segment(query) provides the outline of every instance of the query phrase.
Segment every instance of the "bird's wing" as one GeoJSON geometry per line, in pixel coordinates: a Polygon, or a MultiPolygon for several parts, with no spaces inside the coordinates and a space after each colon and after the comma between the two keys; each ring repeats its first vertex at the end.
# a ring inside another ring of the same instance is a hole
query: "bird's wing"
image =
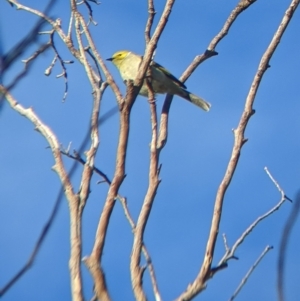
{"type": "Polygon", "coordinates": [[[179,86],[184,89],[186,89],[186,86],[179,80],[169,72],[169,71],[159,64],[155,62],[153,62],[152,65],[153,66],[156,68],[157,68],[161,71],[169,78],[173,81],[179,86]]]}

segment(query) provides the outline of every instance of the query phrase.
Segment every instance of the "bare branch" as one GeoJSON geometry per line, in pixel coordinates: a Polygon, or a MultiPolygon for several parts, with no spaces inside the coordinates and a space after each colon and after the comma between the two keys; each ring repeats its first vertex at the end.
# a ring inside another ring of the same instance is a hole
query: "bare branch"
{"type": "Polygon", "coordinates": [[[232,152],[225,175],[219,187],[216,197],[209,238],[207,244],[203,263],[199,273],[193,283],[188,286],[186,290],[177,300],[189,300],[205,288],[205,284],[211,273],[211,267],[217,238],[219,230],[219,225],[221,218],[224,196],[234,174],[240,155],[241,149],[245,142],[244,132],[250,119],[254,112],[252,108],[258,88],[263,76],[269,65],[269,62],[277,47],[293,15],[298,5],[300,0],[293,0],[290,5],[283,18],[270,43],[262,57],[248,94],[245,105],[238,127],[234,131],[234,136],[235,140],[232,152]]]}
{"type": "Polygon", "coordinates": [[[241,290],[242,288],[246,283],[252,273],[257,266],[263,258],[267,253],[269,251],[274,248],[271,246],[267,246],[259,257],[251,267],[245,276],[242,280],[241,282],[234,293],[229,300],[229,301],[233,301],[238,294],[241,290]]]}

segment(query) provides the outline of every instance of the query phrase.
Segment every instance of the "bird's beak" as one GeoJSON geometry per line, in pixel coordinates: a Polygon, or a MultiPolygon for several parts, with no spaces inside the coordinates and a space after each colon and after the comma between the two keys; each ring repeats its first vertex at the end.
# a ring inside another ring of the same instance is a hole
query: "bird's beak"
{"type": "Polygon", "coordinates": [[[108,61],[113,61],[113,58],[107,58],[109,59],[105,59],[108,61]]]}

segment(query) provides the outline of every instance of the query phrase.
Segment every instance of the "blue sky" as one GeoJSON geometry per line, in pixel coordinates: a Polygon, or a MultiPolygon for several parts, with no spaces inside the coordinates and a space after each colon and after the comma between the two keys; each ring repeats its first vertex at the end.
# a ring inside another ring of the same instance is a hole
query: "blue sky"
{"type": "MultiPolygon", "coordinates": [[[[203,63],[186,83],[189,90],[207,99],[212,105],[211,111],[206,113],[176,96],[171,107],[168,142],[161,155],[161,182],[145,234],[145,241],[152,258],[163,300],[171,300],[177,297],[196,276],[202,262],[216,193],[227,166],[233,143],[232,129],[237,126],[252,81],[261,57],[290,2],[285,0],[275,1],[258,1],[239,16],[228,34],[215,49],[220,54],[203,63]]],[[[299,111],[300,83],[300,14],[297,10],[280,44],[261,83],[254,105],[256,112],[251,119],[245,135],[249,140],[243,147],[238,168],[226,195],[220,233],[226,233],[229,245],[233,244],[245,229],[258,217],[275,205],[280,199],[279,193],[264,171],[265,165],[291,199],[299,189],[300,167],[299,111]]],[[[46,142],[29,121],[6,106],[1,112],[0,127],[0,167],[1,186],[0,236],[1,242],[0,253],[1,287],[25,263],[50,212],[60,187],[58,176],[51,170],[54,160],[46,142]]],[[[33,107],[38,116],[55,132],[60,142],[65,146],[72,142],[72,148],[77,149],[86,133],[92,106],[91,91],[83,70],[77,62],[68,66],[69,90],[67,99],[63,104],[64,81],[54,77],[62,71],[56,65],[50,78],[43,75],[53,58],[53,53],[49,51],[37,60],[29,75],[19,83],[12,93],[17,100],[26,107],[33,107]]],[[[267,245],[274,246],[255,271],[237,298],[241,300],[276,300],[276,269],[281,231],[293,205],[287,203],[256,228],[237,251],[238,261],[230,261],[228,268],[218,273],[208,284],[207,289],[194,300],[228,300],[249,268],[267,245]]],[[[218,33],[237,1],[179,1],[175,5],[166,28],[159,42],[155,60],[179,77],[195,56],[204,52],[212,38],[218,33]]],[[[62,300],[70,300],[68,263],[69,255],[69,220],[67,203],[64,199],[56,220],[31,270],[4,296],[3,300],[62,300]]],[[[144,50],[144,28],[147,18],[147,1],[103,1],[100,6],[92,5],[98,26],[90,28],[95,42],[101,55],[106,59],[119,49],[128,49],[142,54],[144,50]]],[[[146,98],[138,97],[132,111],[132,121],[127,160],[127,176],[119,192],[128,199],[129,207],[136,221],[147,187],[151,128],[149,106],[146,98]]],[[[134,300],[130,283],[129,263],[132,241],[132,234],[121,207],[117,202],[111,221],[103,261],[109,289],[113,300],[134,300]]],[[[6,1],[0,1],[0,21],[2,50],[6,53],[32,26],[37,19],[28,13],[11,8],[6,1]]],[[[92,182],[92,192],[83,216],[83,256],[91,252],[97,224],[108,187],[104,184],[96,185],[100,178],[94,175],[92,182]]],[[[111,178],[113,176],[119,124],[116,114],[100,127],[101,143],[95,164],[111,178]]],[[[289,301],[298,300],[299,258],[300,247],[297,237],[299,221],[293,232],[287,255],[286,280],[286,296],[289,301]]],[[[68,27],[69,5],[64,1],[58,1],[51,15],[62,19],[63,29],[68,27]]],[[[117,105],[113,95],[108,88],[102,101],[101,115],[117,105]]],[[[86,301],[92,297],[91,276],[83,265],[83,269],[86,301]]],[[[4,82],[8,83],[22,68],[22,62],[17,62],[6,75],[4,82]]],[[[218,263],[225,250],[220,234],[216,248],[214,264],[218,263]]],[[[74,59],[56,36],[55,41],[62,57],[67,60],[74,59]]],[[[154,300],[148,274],[146,271],[144,285],[149,300],[154,300]]],[[[123,92],[125,88],[115,67],[108,62],[108,66],[123,92]]],[[[23,3],[41,10],[45,1],[28,0],[23,3]]],[[[163,8],[163,1],[155,4],[157,21],[163,8]]],[[[80,167],[73,179],[74,188],[78,191],[80,167]]],[[[160,113],[164,97],[157,96],[157,106],[160,113]]],[[[36,45],[28,50],[22,59],[29,57],[36,49],[36,45]]],[[[73,162],[65,158],[65,164],[68,169],[73,162]]]]}

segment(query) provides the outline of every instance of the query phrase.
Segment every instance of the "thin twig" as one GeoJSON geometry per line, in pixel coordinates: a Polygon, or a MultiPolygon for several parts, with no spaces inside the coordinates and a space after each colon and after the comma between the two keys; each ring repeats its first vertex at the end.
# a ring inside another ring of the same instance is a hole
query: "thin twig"
{"type": "Polygon", "coordinates": [[[90,52],[90,47],[88,46],[84,48],[86,49],[85,50],[90,56],[94,62],[95,65],[99,76],[99,78],[103,78],[102,77],[99,65],[95,57],[91,51],[90,52]]]}
{"type": "Polygon", "coordinates": [[[55,53],[55,55],[49,66],[49,68],[48,66],[44,72],[45,75],[47,76],[51,75],[53,67],[54,67],[57,60],[57,56],[55,53]]]}
{"type": "Polygon", "coordinates": [[[153,0],[148,0],[148,9],[149,17],[148,17],[146,26],[145,31],[145,37],[146,45],[150,42],[151,36],[151,30],[153,23],[156,12],[154,6],[153,0]]]}
{"type": "Polygon", "coordinates": [[[222,234],[224,235],[222,235],[225,248],[225,251],[228,252],[229,248],[229,247],[227,243],[227,239],[225,233],[222,234]]]}
{"type": "Polygon", "coordinates": [[[241,290],[242,288],[246,283],[252,273],[257,266],[263,258],[267,253],[269,251],[273,249],[273,246],[267,246],[259,257],[251,267],[244,277],[239,285],[236,290],[230,298],[229,301],[233,301],[238,294],[241,290]]]}
{"type": "Polygon", "coordinates": [[[65,101],[68,91],[68,77],[67,70],[65,66],[66,63],[73,63],[73,61],[67,61],[67,62],[62,59],[55,45],[53,37],[54,37],[54,31],[52,31],[52,32],[50,35],[50,43],[54,51],[55,55],[55,59],[50,66],[50,67],[46,69],[45,73],[46,75],[48,75],[50,74],[53,67],[57,59],[60,63],[61,67],[63,71],[61,74],[56,76],[57,78],[59,77],[63,77],[65,82],[65,89],[62,101],[65,101]],[[46,73],[46,72],[47,70],[48,72],[47,74],[46,73]],[[49,72],[50,71],[50,73],[49,72]]]}
{"type": "Polygon", "coordinates": [[[267,167],[264,168],[264,169],[271,180],[279,191],[281,195],[281,198],[284,199],[288,200],[288,201],[292,202],[292,201],[289,197],[288,198],[285,194],[283,190],[280,186],[279,184],[273,177],[269,171],[267,167]]]}
{"type": "MultiPolygon", "coordinates": [[[[77,161],[83,165],[87,164],[86,163],[86,160],[85,160],[81,157],[80,153],[74,150],[74,152],[73,150],[74,155],[70,154],[69,150],[65,150],[61,148],[61,153],[66,156],[77,161]]],[[[104,179],[102,180],[109,185],[111,184],[111,182],[107,175],[98,168],[95,166],[93,166],[93,171],[104,179]]]]}

